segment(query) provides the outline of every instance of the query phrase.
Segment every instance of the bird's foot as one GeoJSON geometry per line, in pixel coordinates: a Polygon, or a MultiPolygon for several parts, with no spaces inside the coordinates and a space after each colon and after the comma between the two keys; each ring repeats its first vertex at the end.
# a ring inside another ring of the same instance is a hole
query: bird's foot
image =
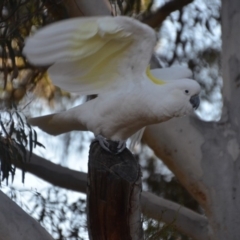
{"type": "Polygon", "coordinates": [[[109,148],[110,144],[108,142],[106,138],[105,139],[102,135],[98,135],[94,138],[96,139],[93,139],[92,143],[98,141],[101,147],[105,150],[109,152],[111,152],[109,148]]]}
{"type": "Polygon", "coordinates": [[[122,152],[126,147],[126,142],[121,140],[122,141],[117,141],[118,143],[116,151],[112,151],[110,148],[110,144],[106,138],[105,138],[101,135],[97,135],[93,141],[92,142],[92,143],[98,141],[101,147],[108,152],[109,152],[113,154],[118,154],[122,152]]]}
{"type": "Polygon", "coordinates": [[[121,153],[126,147],[126,142],[122,140],[120,141],[118,141],[117,152],[117,154],[121,153]]]}

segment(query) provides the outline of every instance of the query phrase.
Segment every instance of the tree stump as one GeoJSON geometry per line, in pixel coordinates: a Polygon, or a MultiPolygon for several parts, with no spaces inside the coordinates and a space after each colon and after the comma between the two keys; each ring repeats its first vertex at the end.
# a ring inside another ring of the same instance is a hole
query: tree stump
{"type": "MultiPolygon", "coordinates": [[[[98,142],[93,142],[90,147],[88,169],[87,209],[88,226],[89,236],[90,240],[143,240],[143,235],[140,203],[141,183],[141,173],[140,166],[137,161],[128,149],[125,149],[122,153],[115,155],[102,149],[98,142]]],[[[109,141],[111,150],[116,150],[117,144],[116,142],[109,141]]]]}

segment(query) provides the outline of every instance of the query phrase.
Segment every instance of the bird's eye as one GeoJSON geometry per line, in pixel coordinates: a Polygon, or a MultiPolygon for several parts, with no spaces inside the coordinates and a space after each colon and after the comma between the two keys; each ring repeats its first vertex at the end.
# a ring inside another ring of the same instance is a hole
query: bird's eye
{"type": "Polygon", "coordinates": [[[189,90],[185,90],[185,93],[189,93],[189,90]]]}

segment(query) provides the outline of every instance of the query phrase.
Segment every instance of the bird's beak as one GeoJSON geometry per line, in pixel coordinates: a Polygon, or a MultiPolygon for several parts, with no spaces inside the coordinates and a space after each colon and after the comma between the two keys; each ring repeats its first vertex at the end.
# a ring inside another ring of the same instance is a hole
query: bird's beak
{"type": "Polygon", "coordinates": [[[200,103],[200,99],[198,95],[195,95],[190,98],[190,102],[195,110],[199,107],[200,103]]]}

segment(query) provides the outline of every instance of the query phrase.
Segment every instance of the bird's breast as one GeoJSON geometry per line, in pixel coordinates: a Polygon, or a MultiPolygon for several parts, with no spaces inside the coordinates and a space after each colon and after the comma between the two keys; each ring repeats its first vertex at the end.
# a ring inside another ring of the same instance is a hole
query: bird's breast
{"type": "Polygon", "coordinates": [[[127,90],[127,91],[118,92],[114,94],[109,94],[105,96],[101,96],[93,100],[86,103],[85,110],[85,120],[87,128],[95,134],[100,134],[109,139],[114,140],[125,140],[152,121],[151,118],[151,113],[142,100],[141,91],[136,91],[136,88],[131,91],[127,90]]]}

